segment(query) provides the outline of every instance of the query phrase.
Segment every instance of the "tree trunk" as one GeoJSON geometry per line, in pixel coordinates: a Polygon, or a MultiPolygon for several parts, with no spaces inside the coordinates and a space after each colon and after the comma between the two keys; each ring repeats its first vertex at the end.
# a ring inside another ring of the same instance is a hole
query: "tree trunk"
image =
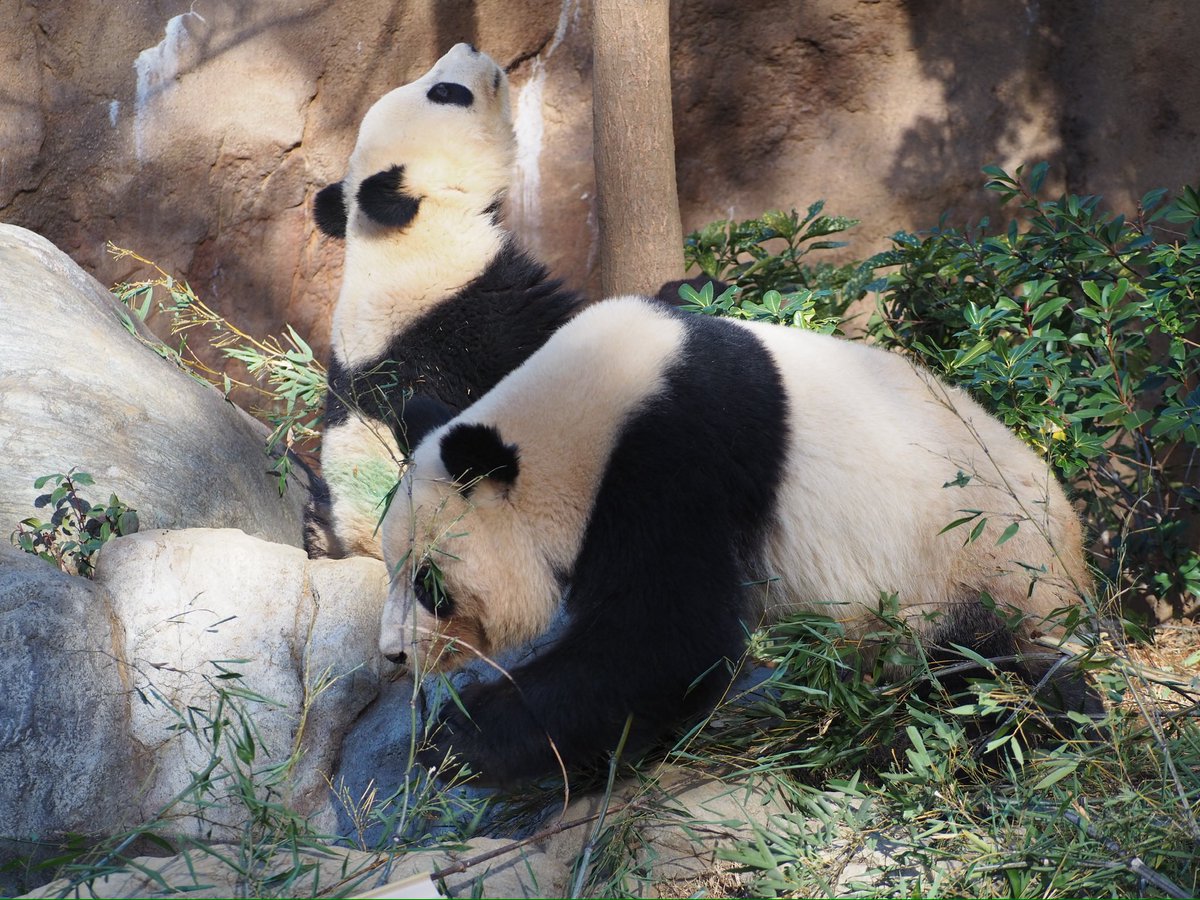
{"type": "Polygon", "coordinates": [[[603,296],[627,293],[655,294],[663,283],[683,277],[682,232],[678,205],[672,124],[668,0],[592,0],[594,143],[599,233],[600,280],[603,296]]]}

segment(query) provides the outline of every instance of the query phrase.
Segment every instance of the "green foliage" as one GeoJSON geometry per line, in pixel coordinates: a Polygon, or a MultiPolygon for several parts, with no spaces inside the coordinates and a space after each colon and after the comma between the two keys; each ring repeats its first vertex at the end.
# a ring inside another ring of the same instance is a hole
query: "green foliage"
{"type": "Polygon", "coordinates": [[[697,290],[686,283],[680,286],[679,293],[684,302],[682,308],[695,313],[767,322],[827,333],[834,333],[841,321],[839,316],[822,315],[818,307],[819,298],[813,290],[801,289],[785,295],[775,290],[766,291],[759,302],[740,297],[738,286],[730,286],[718,296],[714,297],[714,284],[710,281],[697,290]]]}
{"type": "Polygon", "coordinates": [[[44,522],[34,517],[23,520],[12,534],[12,540],[18,547],[51,563],[67,573],[90,577],[94,575],[94,557],[104,543],[116,536],[135,533],[139,527],[137,511],[129,507],[112,494],[106,503],[92,503],[79,493],[79,488],[95,485],[91,474],[72,469],[68,472],[45,475],[35,480],[34,486],[37,491],[51,484],[52,490],[35,498],[34,505],[37,509],[52,508],[50,519],[44,522]]]}
{"type": "Polygon", "coordinates": [[[823,200],[812,204],[803,217],[794,209],[788,213],[770,211],[757,218],[739,222],[717,221],[685,238],[685,259],[689,267],[694,266],[711,279],[733,283],[738,289],[737,294],[724,293],[716,300],[699,301],[685,290],[681,290],[682,297],[705,314],[734,314],[740,317],[806,327],[813,320],[823,323],[838,319],[852,301],[863,295],[870,273],[857,264],[835,266],[825,261],[811,266],[806,258],[812,251],[836,249],[845,246],[845,242],[822,239],[857,225],[859,220],[822,215],[823,200]],[[796,319],[802,306],[811,312],[796,319]]]}
{"type": "Polygon", "coordinates": [[[1192,854],[1200,830],[1195,811],[1200,800],[1200,727],[1194,717],[1195,684],[1134,665],[1121,655],[1098,647],[1082,648],[1074,663],[1089,670],[1114,707],[1099,733],[1081,714],[1051,715],[1031,698],[1031,687],[993,662],[964,649],[959,657],[934,662],[925,657],[892,598],[886,595],[864,633],[851,636],[833,617],[804,613],[756,635],[751,653],[772,666],[768,680],[719,709],[681,742],[670,758],[679,764],[704,766],[723,761],[738,773],[773,778],[794,811],[755,828],[754,839],[725,847],[720,854],[752,877],[750,896],[1141,896],[1144,882],[1189,897],[1198,885],[1192,854]],[[1130,696],[1154,705],[1155,726],[1136,705],[1120,705],[1130,696]],[[1159,684],[1179,693],[1174,702],[1153,694],[1159,684]]]}
{"type": "MultiPolygon", "coordinates": [[[[756,756],[762,761],[750,771],[775,772],[782,755],[791,771],[850,771],[869,762],[878,763],[911,737],[910,728],[936,726],[927,738],[946,748],[952,759],[1006,746],[1017,735],[1038,731],[1068,738],[1072,734],[1037,704],[1024,710],[1028,691],[1017,677],[966,648],[956,648],[957,659],[935,663],[926,656],[909,620],[902,613],[897,595],[882,595],[871,619],[859,624],[852,639],[840,618],[813,613],[799,614],[754,635],[749,654],[772,665],[772,674],[747,709],[729,718],[720,730],[709,728],[705,741],[741,743],[741,734],[754,734],[756,756]],[[943,683],[949,675],[977,679],[968,692],[952,696],[943,683]],[[968,739],[963,723],[983,723],[987,738],[968,739]]],[[[1069,634],[1079,625],[1075,611],[1061,619],[1069,634]]],[[[952,777],[953,764],[937,775],[941,779],[952,777]]],[[[921,774],[930,784],[937,780],[931,770],[921,774]]],[[[1019,616],[1007,624],[1016,628],[1019,616]]]]}
{"type": "Polygon", "coordinates": [[[1136,590],[1169,600],[1177,613],[1200,608],[1199,562],[1184,538],[1183,520],[1200,510],[1200,343],[1200,195],[1190,187],[1168,205],[1163,190],[1148,193],[1130,217],[1103,211],[1098,197],[1064,196],[1048,201],[1037,196],[1046,174],[1045,164],[1012,175],[988,166],[988,189],[1017,204],[1018,215],[1004,230],[939,228],[925,234],[895,234],[893,249],[868,261],[870,267],[892,270],[878,283],[878,312],[869,329],[876,342],[902,350],[981,400],[1022,438],[1049,459],[1085,502],[1092,534],[1108,537],[1109,578],[1123,562],[1136,590]]]}
{"type": "MultiPolygon", "coordinates": [[[[285,491],[292,463],[288,452],[294,448],[312,449],[318,437],[317,429],[327,389],[326,371],[302,337],[288,324],[283,342],[272,336],[260,340],[248,335],[201,301],[187,283],[179,282],[154,263],[130,251],[109,244],[109,249],[116,259],[131,258],[151,268],[158,274],[154,279],[118,284],[113,289],[115,296],[142,322],[151,314],[156,291],[165,291],[167,297],[156,309],[169,317],[171,334],[179,336],[178,350],[157,342],[147,342],[152,349],[202,381],[217,386],[227,397],[234,388],[246,389],[262,398],[267,406],[252,411],[273,427],[266,443],[266,451],[276,457],[271,470],[277,475],[280,494],[285,491]],[[187,342],[188,333],[197,328],[206,333],[209,344],[226,358],[243,364],[254,382],[235,381],[228,373],[215,371],[190,349],[187,342]]],[[[140,337],[131,318],[124,320],[130,333],[140,337]]]]}

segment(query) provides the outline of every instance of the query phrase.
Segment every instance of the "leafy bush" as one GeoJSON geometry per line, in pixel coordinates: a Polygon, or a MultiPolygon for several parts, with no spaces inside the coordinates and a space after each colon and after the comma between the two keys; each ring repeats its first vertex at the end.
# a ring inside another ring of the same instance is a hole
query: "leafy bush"
{"type": "Polygon", "coordinates": [[[842,320],[838,315],[822,315],[819,307],[820,297],[810,289],[799,289],[785,295],[776,290],[767,290],[759,303],[741,295],[736,285],[730,286],[715,298],[713,282],[708,282],[698,290],[685,283],[678,290],[684,302],[682,308],[695,313],[767,322],[827,333],[835,332],[842,320]]]}
{"type": "Polygon", "coordinates": [[[893,269],[877,287],[880,310],[869,331],[878,343],[899,348],[949,380],[963,386],[1055,465],[1086,505],[1086,518],[1105,555],[1105,575],[1167,613],[1194,615],[1200,607],[1200,560],[1185,538],[1185,521],[1200,508],[1200,343],[1200,194],[1188,187],[1169,205],[1161,189],[1145,195],[1132,217],[1102,211],[1099,197],[1038,198],[1046,165],[1013,175],[989,166],[987,188],[1018,205],[1018,215],[1004,230],[939,228],[920,235],[901,233],[893,236],[893,249],[868,261],[869,267],[893,269]]]}
{"type": "Polygon", "coordinates": [[[53,489],[48,493],[39,495],[34,502],[35,508],[53,507],[49,521],[43,522],[33,517],[23,520],[12,535],[13,542],[20,548],[53,564],[65,572],[91,578],[94,573],[93,558],[105,542],[116,536],[135,533],[139,526],[137,513],[112,494],[106,504],[92,503],[79,494],[78,487],[95,485],[90,473],[72,471],[46,475],[35,480],[34,486],[37,491],[52,483],[53,489]]]}
{"type": "Polygon", "coordinates": [[[681,296],[698,312],[768,321],[827,330],[826,323],[838,321],[850,303],[862,295],[871,272],[857,264],[835,266],[825,261],[810,265],[808,257],[812,251],[842,248],[846,242],[821,239],[858,225],[858,220],[822,214],[824,201],[813,202],[803,217],[794,209],[789,212],[769,211],[758,218],[739,222],[717,221],[685,238],[685,261],[712,279],[732,283],[738,290],[704,302],[687,286],[681,287],[681,296]]]}

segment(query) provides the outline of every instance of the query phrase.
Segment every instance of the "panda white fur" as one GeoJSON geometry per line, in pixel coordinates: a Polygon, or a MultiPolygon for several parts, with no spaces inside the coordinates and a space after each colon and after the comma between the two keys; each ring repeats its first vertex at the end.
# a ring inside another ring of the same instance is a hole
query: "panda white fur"
{"type": "Polygon", "coordinates": [[[500,206],[511,179],[514,145],[506,75],[491,58],[467,44],[457,44],[422,77],[385,95],[366,112],[344,180],[323,189],[314,202],[317,224],[326,234],[345,238],[344,275],[333,318],[328,396],[321,453],[322,476],[306,515],[305,542],[311,556],[381,555],[377,530],[383,496],[394,486],[399,463],[425,433],[462,409],[521,363],[579,308],[581,300],[549,279],[545,269],[519,249],[500,221],[500,206]]]}
{"type": "Polygon", "coordinates": [[[882,592],[898,592],[904,613],[930,646],[955,642],[997,657],[1030,649],[1029,639],[1091,588],[1078,519],[1044,462],[970,398],[899,356],[866,345],[794,329],[688,315],[633,297],[591,306],[471,408],[421,442],[383,524],[384,551],[393,579],[382,620],[381,651],[421,673],[453,669],[476,654],[489,656],[544,633],[566,592],[566,629],[545,651],[494,683],[475,684],[460,694],[470,719],[451,707],[423,761],[436,764],[449,749],[491,782],[512,782],[557,769],[547,733],[569,767],[587,765],[616,745],[629,712],[634,714],[631,747],[646,745],[670,725],[713,704],[726,676],[721,659],[739,659],[749,630],[795,610],[818,610],[846,622],[849,632],[870,626],[882,592]],[[966,509],[983,510],[990,524],[976,541],[964,544],[964,529],[940,532],[966,509]],[[1001,610],[1020,609],[1027,617],[1013,636],[979,598],[985,591],[1001,610]],[[1002,544],[997,539],[1015,521],[1018,532],[1002,544]]]}

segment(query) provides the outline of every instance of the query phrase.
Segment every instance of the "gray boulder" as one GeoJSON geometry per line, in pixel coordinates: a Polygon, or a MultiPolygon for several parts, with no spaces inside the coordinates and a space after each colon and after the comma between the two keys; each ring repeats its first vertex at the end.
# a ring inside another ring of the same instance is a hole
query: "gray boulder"
{"type": "MultiPolygon", "coordinates": [[[[251,809],[238,798],[238,778],[253,781],[259,801],[281,801],[324,831],[337,827],[334,793],[344,735],[380,690],[378,627],[387,578],[384,563],[373,559],[309,560],[301,549],[267,542],[234,529],[155,530],[115,539],[100,551],[94,582],[60,573],[50,564],[4,544],[0,550],[0,803],[6,813],[0,831],[0,863],[44,857],[71,831],[95,842],[155,819],[158,834],[235,841],[251,816],[251,809]],[[195,776],[209,772],[202,786],[195,776]]],[[[44,881],[48,875],[20,865],[0,876],[0,895],[44,881]]]]}
{"type": "MultiPolygon", "coordinates": [[[[123,632],[104,593],[87,580],[62,573],[44,561],[0,542],[0,751],[0,806],[5,811],[0,832],[0,862],[25,859],[32,865],[53,852],[53,842],[70,832],[93,836],[103,829],[110,834],[130,823],[131,803],[137,787],[136,757],[129,739],[129,704],[118,661],[122,655],[123,632]]],[[[37,883],[37,873],[20,868],[0,874],[0,896],[9,896],[20,882],[37,883]]]]}
{"type": "Polygon", "coordinates": [[[94,501],[105,501],[111,492],[138,511],[142,527],[235,527],[278,543],[300,545],[303,489],[294,485],[281,499],[264,450],[265,429],[208,385],[202,384],[164,359],[122,324],[123,307],[96,281],[48,241],[23,228],[0,224],[0,373],[0,535],[6,538],[21,520],[31,516],[48,518],[33,507],[37,477],[74,468],[93,474],[97,486],[83,495],[94,501]]]}

